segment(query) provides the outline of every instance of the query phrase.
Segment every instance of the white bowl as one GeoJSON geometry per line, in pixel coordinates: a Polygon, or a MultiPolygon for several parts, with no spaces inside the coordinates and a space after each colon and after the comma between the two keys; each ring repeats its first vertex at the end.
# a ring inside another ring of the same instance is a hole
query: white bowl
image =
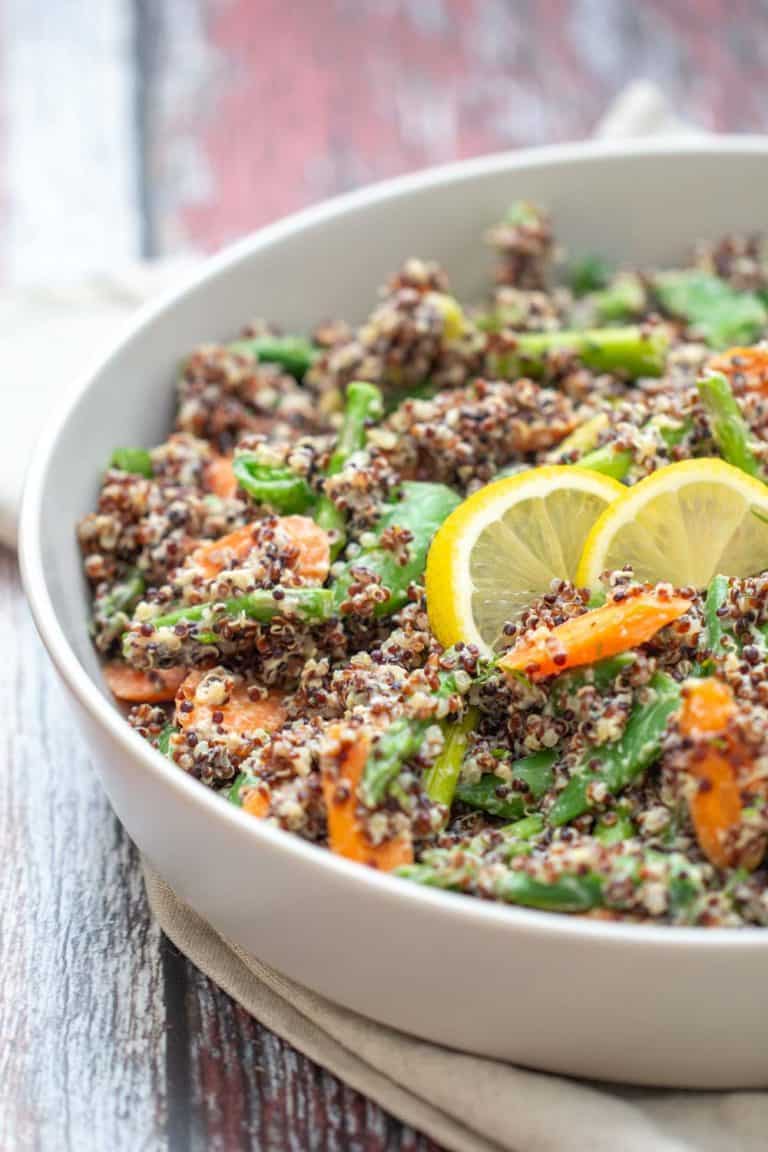
{"type": "Polygon", "coordinates": [[[489,280],[483,233],[515,197],[528,197],[552,210],[558,236],[572,253],[671,263],[684,258],[694,241],[736,230],[765,229],[768,140],[741,138],[612,146],[582,145],[496,156],[406,177],[329,203],[267,228],[210,261],[192,284],[144,313],[129,335],[81,385],[39,443],[30,468],[22,516],[20,544],[25,586],[40,633],[73,699],[112,805],[138,847],[181,897],[226,936],[290,977],[359,1013],[444,1045],[563,1073],[649,1084],[721,1088],[765,1085],[768,1080],[768,931],[684,929],[595,922],[496,905],[427,889],[364,869],[247,816],[169,763],[129,728],[105,691],[87,631],[88,606],[74,524],[95,503],[100,473],[112,448],[120,444],[150,445],[163,439],[171,423],[174,373],[180,357],[198,342],[230,336],[254,315],[264,315],[294,330],[331,316],[359,319],[372,306],[376,287],[410,254],[440,259],[462,299],[480,298],[489,280]]]}

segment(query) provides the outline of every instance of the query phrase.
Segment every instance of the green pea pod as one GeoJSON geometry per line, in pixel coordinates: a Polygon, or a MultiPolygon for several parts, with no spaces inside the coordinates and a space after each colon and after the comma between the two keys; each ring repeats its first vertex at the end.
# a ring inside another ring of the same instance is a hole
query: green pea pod
{"type": "Polygon", "coordinates": [[[156,746],[163,756],[169,757],[170,752],[170,742],[171,738],[176,731],[176,729],[173,724],[168,723],[164,727],[157,738],[156,746]]]}
{"type": "Polygon", "coordinates": [[[146,449],[128,448],[119,448],[114,450],[110,460],[110,467],[119,470],[149,478],[153,477],[153,467],[150,454],[146,449]]]}
{"type": "Polygon", "coordinates": [[[280,515],[285,515],[308,512],[316,503],[316,496],[306,479],[288,468],[262,464],[253,453],[239,453],[233,458],[233,472],[240,486],[256,504],[267,505],[280,515]]]}

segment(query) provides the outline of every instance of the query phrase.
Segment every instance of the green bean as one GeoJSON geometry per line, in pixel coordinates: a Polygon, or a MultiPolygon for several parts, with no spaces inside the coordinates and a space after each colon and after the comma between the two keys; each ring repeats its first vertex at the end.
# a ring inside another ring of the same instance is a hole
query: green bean
{"type": "Polygon", "coordinates": [[[227,346],[231,352],[260,362],[275,363],[297,379],[301,381],[309,369],[320,355],[322,350],[303,337],[295,336],[278,337],[265,335],[236,341],[227,346]]]}
{"type": "Polygon", "coordinates": [[[260,463],[257,456],[248,452],[242,452],[235,455],[233,462],[233,471],[240,487],[245,490],[256,504],[268,506],[280,515],[303,513],[312,509],[317,500],[317,496],[305,478],[288,468],[260,463]]]}
{"type": "Polygon", "coordinates": [[[727,378],[720,373],[714,373],[698,381],[699,394],[709,418],[712,434],[720,454],[726,462],[740,469],[751,476],[758,476],[761,470],[759,462],[751,445],[752,439],[751,432],[742,415],[727,378]]]}
{"type": "Polygon", "coordinates": [[[119,470],[129,473],[143,476],[147,478],[153,478],[153,467],[150,453],[146,449],[130,448],[119,448],[114,450],[110,460],[110,467],[119,470]]]}
{"type": "Polygon", "coordinates": [[[568,823],[591,809],[590,786],[602,782],[610,795],[616,795],[640,776],[658,756],[669,718],[679,706],[680,686],[665,673],[657,672],[649,683],[654,693],[648,703],[636,703],[621,737],[613,743],[587,750],[565,788],[559,795],[549,814],[550,823],[556,826],[568,823]],[[599,766],[592,767],[596,760],[599,766]]]}
{"type": "Polygon", "coordinates": [[[645,329],[635,325],[626,327],[515,334],[515,347],[509,351],[493,352],[488,355],[488,370],[490,375],[505,379],[512,379],[522,376],[540,377],[546,375],[548,353],[570,349],[586,367],[598,372],[621,372],[632,378],[662,375],[664,368],[669,339],[667,332],[663,328],[645,329]]]}
{"type": "Polygon", "coordinates": [[[695,270],[671,271],[656,275],[654,288],[661,305],[670,315],[680,318],[698,331],[709,345],[715,348],[725,348],[731,345],[749,345],[759,338],[768,324],[768,311],[758,296],[750,292],[739,292],[719,277],[695,270]]]}

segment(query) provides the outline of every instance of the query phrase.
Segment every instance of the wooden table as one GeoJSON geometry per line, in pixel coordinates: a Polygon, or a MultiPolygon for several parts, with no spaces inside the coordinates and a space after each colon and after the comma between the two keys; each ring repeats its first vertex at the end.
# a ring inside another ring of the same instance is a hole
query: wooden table
{"type": "MultiPolygon", "coordinates": [[[[678,112],[713,130],[768,129],[766,7],[761,0],[708,0],[699,4],[625,0],[219,0],[0,0],[0,275],[7,284],[68,280],[143,257],[215,248],[236,235],[327,194],[404,170],[496,148],[586,136],[615,92],[632,77],[647,76],[664,84],[678,112]]],[[[0,550],[0,701],[0,1150],[294,1149],[419,1150],[434,1148],[263,1029],[181,957],[150,921],[133,847],[109,811],[26,609],[13,556],[0,550]]]]}

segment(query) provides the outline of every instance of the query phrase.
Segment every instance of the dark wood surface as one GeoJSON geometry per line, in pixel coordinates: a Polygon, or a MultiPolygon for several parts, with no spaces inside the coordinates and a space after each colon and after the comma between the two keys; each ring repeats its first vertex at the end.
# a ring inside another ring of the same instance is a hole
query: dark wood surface
{"type": "MultiPolygon", "coordinates": [[[[0,0],[0,282],[7,284],[70,280],[137,259],[217,247],[244,231],[333,192],[416,167],[495,149],[588,136],[610,99],[630,79],[646,76],[664,86],[678,114],[713,130],[768,130],[768,4],[763,0],[525,0],[0,0]]],[[[259,1026],[167,944],[149,918],[134,850],[109,811],[23,601],[14,558],[0,552],[0,701],[0,1150],[88,1150],[309,1149],[425,1152],[433,1147],[259,1026]]]]}

